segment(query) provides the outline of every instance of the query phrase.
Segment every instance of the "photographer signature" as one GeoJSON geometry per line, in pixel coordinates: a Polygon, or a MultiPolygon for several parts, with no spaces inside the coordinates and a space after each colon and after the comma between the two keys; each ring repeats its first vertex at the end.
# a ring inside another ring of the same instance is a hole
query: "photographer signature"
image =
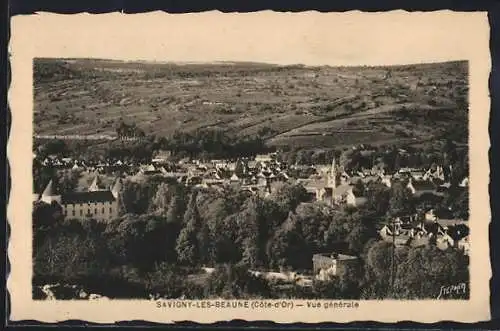
{"type": "Polygon", "coordinates": [[[448,297],[454,295],[466,294],[467,284],[465,283],[460,283],[455,285],[441,286],[439,295],[438,295],[437,299],[442,299],[440,298],[448,297]]]}

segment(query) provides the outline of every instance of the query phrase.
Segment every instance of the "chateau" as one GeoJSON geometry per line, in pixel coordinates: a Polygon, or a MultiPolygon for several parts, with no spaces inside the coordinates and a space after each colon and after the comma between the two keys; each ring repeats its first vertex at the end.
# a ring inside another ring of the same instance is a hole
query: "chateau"
{"type": "Polygon", "coordinates": [[[88,189],[88,191],[80,192],[73,192],[61,194],[56,194],[52,180],[48,184],[41,195],[34,199],[37,201],[42,201],[49,204],[55,201],[60,205],[66,218],[83,219],[94,219],[100,221],[109,221],[118,217],[119,213],[119,194],[121,190],[121,180],[117,179],[113,185],[106,189],[100,188],[98,184],[98,177],[96,177],[88,189]]]}

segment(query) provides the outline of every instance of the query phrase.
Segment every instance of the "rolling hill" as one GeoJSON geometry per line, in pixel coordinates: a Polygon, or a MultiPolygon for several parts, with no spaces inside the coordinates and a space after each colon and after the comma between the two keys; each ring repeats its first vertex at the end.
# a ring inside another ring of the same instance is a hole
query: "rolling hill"
{"type": "Polygon", "coordinates": [[[115,127],[122,120],[128,123],[135,123],[147,133],[168,137],[177,131],[187,132],[202,129],[221,129],[231,136],[248,137],[259,135],[265,138],[268,145],[303,147],[317,147],[346,146],[365,143],[375,144],[416,143],[451,136],[463,143],[467,143],[468,103],[468,62],[456,62],[380,67],[310,67],[301,65],[283,66],[269,64],[228,62],[210,63],[160,63],[83,59],[34,59],[34,114],[35,134],[44,135],[115,135],[115,127]]]}

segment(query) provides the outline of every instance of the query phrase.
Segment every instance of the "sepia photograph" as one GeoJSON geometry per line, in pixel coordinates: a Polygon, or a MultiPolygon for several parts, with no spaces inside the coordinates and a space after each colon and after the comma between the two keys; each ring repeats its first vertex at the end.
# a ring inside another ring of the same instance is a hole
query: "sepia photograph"
{"type": "Polygon", "coordinates": [[[468,88],[468,61],[376,67],[339,67],[227,62],[211,63],[169,63],[131,62],[96,59],[34,59],[33,230],[33,295],[34,299],[161,298],[217,299],[287,298],[342,299],[467,299],[469,295],[468,88]]]}
{"type": "Polygon", "coordinates": [[[489,317],[489,249],[488,83],[489,65],[486,14],[434,13],[277,13],[229,14],[209,12],[191,15],[151,14],[59,15],[43,13],[14,20],[11,46],[13,79],[9,99],[12,110],[12,128],[8,151],[12,172],[12,188],[8,215],[10,227],[9,260],[12,267],[8,282],[14,320],[62,321],[70,319],[104,323],[133,320],[167,323],[181,321],[204,323],[232,320],[317,323],[361,321],[479,321],[489,317]]]}

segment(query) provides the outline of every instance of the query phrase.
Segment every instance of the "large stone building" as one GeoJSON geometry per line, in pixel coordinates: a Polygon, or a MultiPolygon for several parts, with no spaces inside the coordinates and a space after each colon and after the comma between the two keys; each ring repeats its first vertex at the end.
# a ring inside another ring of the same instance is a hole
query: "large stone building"
{"type": "Polygon", "coordinates": [[[119,194],[121,190],[121,180],[117,179],[111,187],[102,189],[98,183],[98,177],[96,177],[88,189],[88,191],[57,194],[51,180],[37,200],[49,203],[56,202],[61,205],[63,213],[66,218],[81,219],[94,219],[100,221],[109,221],[119,217],[119,194]]]}

